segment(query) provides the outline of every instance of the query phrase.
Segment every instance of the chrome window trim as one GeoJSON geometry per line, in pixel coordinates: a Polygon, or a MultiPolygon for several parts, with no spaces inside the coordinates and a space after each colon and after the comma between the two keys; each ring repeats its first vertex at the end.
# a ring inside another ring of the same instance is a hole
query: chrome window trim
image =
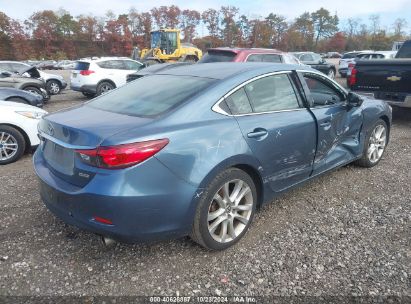
{"type": "Polygon", "coordinates": [[[71,145],[53,137],[45,133],[40,130],[38,130],[38,132],[40,139],[44,138],[56,144],[65,148],[70,149],[77,150],[75,149],[82,150],[89,150],[94,149],[97,147],[87,146],[71,145]]]}
{"type": "MultiPolygon", "coordinates": [[[[275,72],[271,72],[257,76],[254,77],[246,81],[239,85],[238,85],[232,89],[222,97],[213,105],[212,110],[217,113],[227,116],[234,117],[246,116],[266,114],[284,112],[298,111],[302,110],[306,110],[306,108],[305,107],[301,107],[294,109],[277,110],[273,111],[261,112],[257,112],[242,114],[232,114],[228,113],[225,111],[219,106],[221,102],[223,102],[225,99],[238,90],[242,88],[251,82],[255,81],[259,79],[275,75],[282,74],[290,74],[293,72],[291,71],[279,71],[275,72]]],[[[297,95],[296,98],[298,99],[297,95]]]]}
{"type": "Polygon", "coordinates": [[[329,78],[324,74],[320,72],[308,70],[296,70],[296,72],[303,73],[309,73],[314,74],[323,78],[324,78],[332,83],[338,88],[346,95],[348,94],[348,91],[339,84],[336,81],[329,78]]]}

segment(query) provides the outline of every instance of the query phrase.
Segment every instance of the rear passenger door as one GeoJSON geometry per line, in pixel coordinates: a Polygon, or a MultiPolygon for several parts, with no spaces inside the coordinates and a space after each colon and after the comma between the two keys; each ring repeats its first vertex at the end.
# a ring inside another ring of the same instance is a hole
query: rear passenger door
{"type": "Polygon", "coordinates": [[[299,182],[309,177],[312,167],[316,145],[316,126],[312,114],[302,106],[300,97],[297,93],[291,78],[291,73],[281,72],[258,78],[245,85],[225,99],[227,106],[235,117],[246,140],[251,150],[261,163],[264,182],[269,184],[273,192],[278,192],[299,182]]]}

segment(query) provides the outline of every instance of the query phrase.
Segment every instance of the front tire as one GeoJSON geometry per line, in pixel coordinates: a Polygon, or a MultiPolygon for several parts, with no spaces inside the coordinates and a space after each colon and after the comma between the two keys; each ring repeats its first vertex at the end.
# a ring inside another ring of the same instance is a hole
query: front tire
{"type": "Polygon", "coordinates": [[[217,176],[208,186],[202,194],[196,212],[191,234],[191,238],[200,245],[210,250],[223,250],[233,245],[241,239],[248,229],[251,223],[256,209],[257,197],[256,188],[253,181],[250,176],[240,169],[234,168],[230,168],[217,176]]]}
{"type": "Polygon", "coordinates": [[[8,126],[0,126],[0,165],[4,165],[12,163],[16,161],[21,158],[24,153],[26,145],[24,137],[18,130],[12,127],[8,126]]]}
{"type": "Polygon", "coordinates": [[[48,82],[47,80],[46,86],[47,92],[52,95],[55,95],[60,93],[61,89],[61,84],[56,80],[49,80],[48,82]]]}
{"type": "Polygon", "coordinates": [[[380,118],[374,125],[370,132],[367,136],[365,140],[364,151],[361,159],[355,162],[357,165],[368,168],[375,166],[379,163],[385,151],[386,146],[388,141],[388,129],[387,125],[385,121],[380,118]]]}

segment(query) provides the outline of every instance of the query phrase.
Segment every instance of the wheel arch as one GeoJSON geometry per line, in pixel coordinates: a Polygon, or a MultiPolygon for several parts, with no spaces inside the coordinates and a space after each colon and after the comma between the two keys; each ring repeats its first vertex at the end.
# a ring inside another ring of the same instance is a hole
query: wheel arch
{"type": "Polygon", "coordinates": [[[96,88],[102,83],[107,82],[113,85],[115,89],[116,87],[117,89],[117,86],[113,80],[109,79],[103,79],[101,80],[97,83],[96,88]]]}
{"type": "Polygon", "coordinates": [[[388,138],[387,143],[390,139],[390,121],[387,115],[383,114],[385,115],[381,115],[379,118],[383,120],[386,124],[387,126],[388,138]]]}
{"type": "Polygon", "coordinates": [[[22,135],[25,141],[26,145],[25,152],[28,152],[30,150],[31,146],[31,142],[26,132],[20,127],[19,126],[8,123],[0,123],[0,126],[6,126],[11,127],[19,131],[22,135]]]}
{"type": "Polygon", "coordinates": [[[238,156],[227,159],[215,166],[203,179],[200,184],[198,188],[201,189],[205,189],[211,182],[215,178],[222,172],[228,169],[232,168],[236,168],[241,170],[248,174],[252,179],[256,188],[257,194],[257,206],[258,208],[262,206],[264,201],[264,188],[263,179],[259,171],[260,165],[258,161],[254,158],[246,155],[241,155],[243,156],[238,156]]]}

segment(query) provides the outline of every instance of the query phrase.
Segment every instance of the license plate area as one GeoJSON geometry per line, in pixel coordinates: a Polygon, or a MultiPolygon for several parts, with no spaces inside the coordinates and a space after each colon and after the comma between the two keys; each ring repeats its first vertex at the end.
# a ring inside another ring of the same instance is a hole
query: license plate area
{"type": "Polygon", "coordinates": [[[74,150],[66,148],[57,144],[45,138],[43,146],[43,150],[44,156],[48,164],[55,170],[63,174],[71,176],[74,174],[74,150]]]}

